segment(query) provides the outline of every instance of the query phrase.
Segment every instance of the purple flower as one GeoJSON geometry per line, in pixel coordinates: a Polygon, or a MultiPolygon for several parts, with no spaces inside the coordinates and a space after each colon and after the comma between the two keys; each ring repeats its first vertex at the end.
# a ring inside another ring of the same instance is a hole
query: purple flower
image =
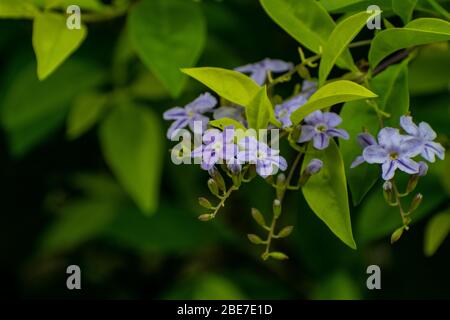
{"type": "Polygon", "coordinates": [[[423,161],[421,161],[418,163],[419,165],[418,175],[422,177],[426,175],[428,171],[428,165],[423,161]]]}
{"type": "Polygon", "coordinates": [[[267,144],[258,141],[253,137],[246,137],[237,142],[241,150],[237,155],[237,159],[242,163],[250,163],[256,165],[256,171],[261,177],[265,178],[272,175],[276,174],[279,168],[283,171],[287,169],[287,162],[283,157],[279,155],[279,150],[275,150],[270,148],[267,144]]]}
{"type": "Polygon", "coordinates": [[[397,168],[409,174],[417,174],[419,171],[419,164],[410,158],[417,156],[422,150],[422,142],[418,139],[400,135],[399,130],[392,128],[383,128],[378,135],[378,144],[369,145],[364,149],[363,154],[364,160],[368,163],[375,163],[382,164],[382,177],[384,180],[388,180],[392,179],[397,168]]]}
{"type": "Polygon", "coordinates": [[[265,83],[267,76],[267,72],[272,72],[276,73],[285,72],[290,70],[294,67],[292,63],[288,62],[285,62],[281,60],[271,59],[267,58],[259,62],[242,66],[234,69],[236,71],[244,73],[249,73],[251,77],[258,85],[262,85],[265,83]]]}
{"type": "Polygon", "coordinates": [[[205,130],[208,124],[209,118],[202,115],[206,112],[210,111],[214,108],[217,103],[217,99],[209,93],[204,93],[183,108],[181,107],[175,107],[168,110],[162,115],[165,120],[175,120],[169,128],[166,136],[170,139],[177,130],[185,127],[189,125],[190,129],[194,131],[194,122],[198,121],[202,123],[203,130],[205,130]]]}
{"type": "Polygon", "coordinates": [[[302,127],[301,135],[298,141],[300,143],[306,142],[312,140],[314,148],[322,150],[328,147],[330,137],[338,137],[344,139],[349,139],[349,135],[345,130],[341,129],[334,128],[339,125],[342,121],[341,117],[335,113],[329,112],[323,112],[319,110],[314,112],[309,115],[304,119],[305,123],[302,127]]]}
{"type": "MultiPolygon", "coordinates": [[[[369,146],[373,145],[377,145],[377,141],[375,139],[371,134],[365,132],[363,133],[358,134],[357,139],[358,144],[364,149],[369,146]]],[[[365,162],[363,155],[359,156],[352,162],[351,167],[352,168],[356,167],[365,162]]]]}
{"type": "Polygon", "coordinates": [[[400,125],[409,135],[422,141],[422,145],[423,145],[421,153],[420,153],[423,158],[430,162],[435,162],[435,155],[439,157],[442,161],[445,156],[445,150],[442,145],[432,141],[436,139],[436,134],[429,124],[425,122],[421,122],[418,126],[412,122],[412,117],[408,116],[402,116],[400,119],[400,125]]]}
{"type": "Polygon", "coordinates": [[[306,173],[310,174],[310,175],[318,173],[322,168],[323,167],[323,163],[321,160],[317,159],[312,159],[305,169],[306,173]]]}
{"type": "Polygon", "coordinates": [[[193,150],[191,154],[192,158],[201,158],[201,167],[205,170],[211,170],[215,164],[220,164],[224,163],[231,164],[236,164],[237,145],[234,142],[234,129],[227,128],[222,132],[216,129],[207,130],[203,136],[203,145],[193,150]]]}
{"type": "Polygon", "coordinates": [[[216,109],[213,114],[213,118],[217,120],[219,119],[226,118],[230,118],[235,120],[246,126],[246,121],[244,116],[245,110],[242,106],[235,105],[233,106],[223,106],[216,109]]]}

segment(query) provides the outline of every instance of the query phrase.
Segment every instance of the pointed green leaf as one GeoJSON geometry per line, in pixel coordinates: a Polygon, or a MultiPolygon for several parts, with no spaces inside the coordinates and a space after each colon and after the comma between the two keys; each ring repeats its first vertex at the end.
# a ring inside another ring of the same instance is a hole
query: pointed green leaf
{"type": "Polygon", "coordinates": [[[181,68],[194,66],[199,58],[204,46],[206,34],[205,22],[199,4],[192,1],[176,0],[144,0],[135,5],[129,13],[128,23],[130,39],[142,60],[152,71],[164,85],[174,98],[181,93],[187,78],[178,70],[181,68]]]}
{"type": "Polygon", "coordinates": [[[378,33],[373,40],[369,53],[369,61],[371,68],[376,67],[384,58],[398,50],[415,46],[450,40],[450,23],[444,20],[432,18],[421,18],[412,21],[403,28],[397,28],[385,30],[378,33]]]}
{"type": "MultiPolygon", "coordinates": [[[[344,51],[350,43],[367,23],[368,20],[371,14],[366,12],[361,12],[347,18],[339,23],[333,31],[323,48],[323,52],[319,70],[319,85],[323,85],[338,58],[344,51]]],[[[354,65],[352,70],[358,70],[354,65]]]]}
{"type": "Polygon", "coordinates": [[[0,18],[9,18],[16,19],[29,18],[33,18],[39,11],[37,7],[33,4],[32,0],[0,0],[0,18]]]}
{"type": "Polygon", "coordinates": [[[373,98],[377,97],[377,95],[364,87],[353,82],[345,80],[339,80],[326,85],[317,90],[311,97],[305,105],[298,109],[291,115],[291,119],[294,124],[298,124],[309,114],[315,111],[335,105],[340,103],[363,99],[373,98]]]}
{"type": "Polygon", "coordinates": [[[450,232],[450,210],[437,214],[429,221],[427,225],[425,230],[424,243],[424,249],[425,255],[430,256],[434,254],[450,232]]]}
{"type": "Polygon", "coordinates": [[[340,140],[340,149],[343,157],[348,184],[352,195],[353,206],[355,206],[359,204],[367,193],[373,186],[379,177],[379,169],[377,166],[364,163],[354,168],[350,168],[353,161],[362,154],[363,149],[357,142],[357,135],[365,130],[376,137],[379,127],[378,117],[375,111],[366,101],[361,100],[346,103],[343,107],[340,115],[343,120],[341,127],[347,131],[350,136],[350,140],[340,140]]]}
{"type": "Polygon", "coordinates": [[[411,20],[414,9],[417,3],[417,0],[392,0],[392,8],[395,13],[399,16],[401,17],[402,21],[406,24],[411,20]]]}
{"type": "Polygon", "coordinates": [[[222,97],[236,104],[243,106],[248,106],[253,97],[259,92],[260,88],[252,79],[239,72],[220,68],[208,67],[203,67],[201,68],[196,68],[182,69],[182,72],[199,81],[214,91],[222,97]]]}
{"type": "Polygon", "coordinates": [[[160,178],[163,152],[161,142],[164,138],[158,117],[151,112],[144,108],[132,105],[116,106],[104,121],[100,129],[100,138],[102,150],[106,160],[115,175],[119,181],[145,214],[154,212],[158,204],[160,178]]]}
{"type": "MultiPolygon", "coordinates": [[[[289,34],[301,44],[310,50],[316,53],[321,53],[321,47],[324,47],[329,37],[336,25],[334,21],[320,3],[314,0],[260,0],[261,4],[268,15],[289,34]]],[[[339,61],[339,65],[350,69],[354,67],[353,61],[349,51],[346,51],[339,61]]]]}
{"type": "Polygon", "coordinates": [[[391,116],[384,120],[386,126],[391,126],[395,127],[399,125],[399,120],[401,116],[406,114],[409,110],[409,98],[408,75],[408,60],[404,60],[402,63],[391,66],[372,79],[370,82],[371,89],[378,95],[377,102],[380,109],[390,114],[391,116]]]}
{"type": "Polygon", "coordinates": [[[91,128],[99,119],[103,111],[107,101],[107,96],[98,93],[92,92],[94,93],[88,93],[80,96],[75,100],[74,104],[70,110],[67,120],[67,135],[69,139],[73,139],[77,138],[83,134],[91,128]]]}
{"type": "Polygon", "coordinates": [[[267,95],[266,86],[263,86],[253,98],[245,110],[249,128],[252,128],[256,130],[262,129],[266,129],[269,122],[271,110],[273,110],[272,105],[267,95]]]}
{"type": "Polygon", "coordinates": [[[244,130],[246,129],[245,126],[236,120],[229,118],[225,118],[227,117],[219,119],[210,121],[209,124],[210,125],[212,126],[223,130],[225,127],[232,126],[236,129],[240,129],[244,130]]]}
{"type": "Polygon", "coordinates": [[[33,37],[32,41],[37,61],[37,71],[38,77],[41,81],[46,78],[58,67],[81,45],[87,34],[87,30],[83,25],[81,29],[69,30],[66,25],[66,20],[64,16],[52,13],[44,13],[39,15],[34,19],[33,30],[33,37]]]}
{"type": "Polygon", "coordinates": [[[306,201],[315,214],[326,224],[335,235],[351,248],[356,249],[356,245],[352,233],[346,180],[343,161],[339,149],[333,139],[331,140],[330,145],[327,149],[320,151],[315,149],[310,146],[303,162],[303,170],[314,157],[323,161],[323,167],[321,171],[311,177],[302,190],[306,201]]]}

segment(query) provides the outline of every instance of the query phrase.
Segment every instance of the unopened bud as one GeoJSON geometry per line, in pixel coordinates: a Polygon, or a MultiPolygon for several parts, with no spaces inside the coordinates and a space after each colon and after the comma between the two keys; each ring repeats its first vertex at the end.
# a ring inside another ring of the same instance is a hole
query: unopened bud
{"type": "Polygon", "coordinates": [[[323,163],[321,160],[317,159],[312,159],[305,169],[305,172],[311,175],[318,173],[322,169],[323,165],[323,163]]]}
{"type": "Polygon", "coordinates": [[[284,184],[286,180],[286,177],[284,173],[280,173],[277,177],[276,185],[279,187],[282,187],[284,184]]]}
{"type": "Polygon", "coordinates": [[[276,199],[273,202],[273,211],[275,219],[278,219],[279,215],[280,217],[281,211],[281,204],[280,200],[276,199]]]}
{"type": "Polygon", "coordinates": [[[263,227],[267,225],[266,224],[265,220],[263,216],[259,210],[255,208],[252,208],[251,213],[253,218],[258,224],[259,225],[263,227]]]}
{"type": "Polygon", "coordinates": [[[286,260],[290,258],[285,254],[281,252],[271,252],[270,254],[269,252],[269,257],[270,257],[277,260],[286,260]]]}
{"type": "Polygon", "coordinates": [[[247,236],[250,242],[254,244],[263,244],[264,242],[260,237],[254,234],[248,234],[247,236]]]}
{"type": "Polygon", "coordinates": [[[402,227],[399,228],[394,231],[391,236],[391,244],[395,243],[396,242],[400,239],[403,233],[404,229],[403,225],[402,227]]]}
{"type": "Polygon", "coordinates": [[[213,180],[216,182],[217,186],[220,190],[225,191],[226,189],[225,183],[224,179],[217,168],[215,167],[211,168],[213,169],[208,170],[208,172],[213,180]]]}
{"type": "Polygon", "coordinates": [[[280,238],[284,238],[289,236],[292,232],[294,227],[292,226],[288,226],[284,228],[278,233],[277,237],[280,238]]]}
{"type": "Polygon", "coordinates": [[[212,178],[208,180],[207,184],[210,191],[213,195],[218,196],[219,194],[219,192],[217,184],[214,179],[212,179],[212,178]]]}
{"type": "Polygon", "coordinates": [[[418,175],[422,177],[426,175],[428,171],[428,166],[424,161],[420,161],[419,164],[419,170],[418,175]]]}
{"type": "Polygon", "coordinates": [[[203,214],[198,217],[199,220],[204,222],[212,220],[214,217],[214,215],[212,214],[203,214]]]}
{"type": "Polygon", "coordinates": [[[385,182],[383,185],[383,194],[385,199],[388,204],[392,203],[393,199],[394,192],[393,191],[393,186],[391,182],[389,181],[385,181],[385,182]]]}
{"type": "Polygon", "coordinates": [[[211,203],[205,198],[204,197],[200,197],[199,199],[198,197],[198,201],[200,205],[201,206],[208,209],[211,209],[212,207],[211,203]]]}
{"type": "Polygon", "coordinates": [[[410,213],[416,210],[420,205],[422,201],[423,197],[424,196],[420,193],[418,193],[413,199],[411,203],[409,211],[410,213]]]}

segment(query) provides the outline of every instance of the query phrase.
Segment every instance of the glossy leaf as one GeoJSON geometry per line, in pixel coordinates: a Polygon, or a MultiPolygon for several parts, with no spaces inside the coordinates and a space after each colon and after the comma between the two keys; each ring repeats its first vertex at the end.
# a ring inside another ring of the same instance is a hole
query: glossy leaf
{"type": "Polygon", "coordinates": [[[401,17],[402,21],[406,24],[411,20],[414,9],[417,4],[417,0],[392,0],[392,8],[395,13],[399,16],[401,17]]]}
{"type": "MultiPolygon", "coordinates": [[[[263,7],[269,16],[289,34],[301,44],[310,50],[316,53],[321,53],[321,47],[324,47],[332,32],[336,25],[330,16],[320,3],[314,0],[304,0],[300,1],[294,0],[260,0],[263,7]]],[[[355,67],[349,51],[346,51],[339,62],[339,66],[350,68],[355,67]]]]}
{"type": "Polygon", "coordinates": [[[379,177],[380,173],[377,166],[364,163],[354,168],[349,168],[357,156],[362,155],[363,148],[358,144],[356,139],[358,134],[366,130],[376,137],[379,128],[378,116],[372,107],[365,101],[361,100],[346,103],[343,107],[340,115],[343,120],[341,127],[345,129],[350,135],[350,140],[340,140],[340,149],[343,157],[348,184],[351,192],[354,207],[359,204],[367,193],[373,186],[379,177]]]}
{"type": "Polygon", "coordinates": [[[100,129],[100,138],[102,150],[105,158],[110,167],[118,180],[144,213],[150,213],[154,212],[158,204],[160,179],[163,151],[161,142],[165,140],[160,125],[160,121],[157,116],[142,107],[131,105],[119,105],[113,110],[104,121],[100,129]]]}
{"type": "Polygon", "coordinates": [[[205,22],[199,4],[192,1],[174,0],[144,0],[135,5],[129,13],[128,26],[130,39],[142,60],[161,81],[173,97],[177,97],[181,92],[185,84],[186,79],[179,69],[194,66],[199,58],[204,46],[205,38],[205,22]]]}
{"type": "Polygon", "coordinates": [[[35,16],[33,27],[33,37],[32,41],[37,61],[37,70],[38,78],[42,80],[48,77],[53,72],[81,45],[87,34],[87,30],[83,25],[81,29],[75,29],[71,30],[66,27],[66,18],[61,15],[46,12],[35,16]]]}
{"type": "Polygon", "coordinates": [[[328,148],[322,151],[315,150],[314,148],[309,147],[303,163],[303,170],[312,159],[316,158],[323,161],[323,167],[321,171],[311,177],[302,190],[306,201],[315,214],[326,224],[335,235],[351,248],[356,249],[356,245],[353,237],[351,224],[346,181],[343,159],[335,142],[332,139],[328,148]]]}
{"type": "Polygon", "coordinates": [[[373,40],[369,53],[369,62],[371,67],[373,68],[379,64],[384,58],[398,50],[415,46],[450,40],[450,23],[441,19],[429,18],[422,18],[411,21],[403,28],[397,28],[385,30],[378,33],[373,40]]]}
{"type": "Polygon", "coordinates": [[[434,254],[450,232],[450,210],[437,214],[431,218],[427,225],[425,230],[424,243],[424,249],[425,255],[430,256],[434,254]]]}
{"type": "MultiPolygon", "coordinates": [[[[368,19],[372,15],[366,12],[361,12],[347,18],[339,23],[330,35],[328,40],[323,47],[323,52],[319,69],[319,85],[323,85],[337,60],[341,55],[350,43],[367,23],[368,19]]],[[[356,66],[352,65],[352,70],[357,70],[356,66]]]]}
{"type": "Polygon", "coordinates": [[[269,122],[271,112],[273,112],[273,107],[267,95],[266,87],[264,85],[252,99],[249,104],[245,109],[247,121],[250,128],[257,130],[262,129],[266,129],[269,122]]]}
{"type": "Polygon", "coordinates": [[[252,79],[239,72],[220,68],[208,67],[198,68],[182,69],[182,72],[197,80],[205,85],[222,97],[236,104],[243,106],[248,106],[253,97],[259,92],[260,88],[252,79]]]}
{"type": "Polygon", "coordinates": [[[338,81],[332,82],[318,89],[311,97],[305,105],[298,109],[291,115],[291,119],[294,124],[298,124],[309,114],[317,110],[323,109],[340,103],[363,99],[365,99],[377,97],[377,95],[364,87],[353,82],[345,80],[340,80],[338,81]]]}

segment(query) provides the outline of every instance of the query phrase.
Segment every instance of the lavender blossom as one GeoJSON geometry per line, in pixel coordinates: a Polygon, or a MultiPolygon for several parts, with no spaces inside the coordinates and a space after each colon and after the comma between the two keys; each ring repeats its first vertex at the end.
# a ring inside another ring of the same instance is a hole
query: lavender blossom
{"type": "Polygon", "coordinates": [[[283,61],[282,60],[272,59],[267,58],[257,63],[249,64],[235,68],[235,72],[236,71],[244,73],[249,73],[252,79],[259,85],[263,85],[266,81],[268,71],[276,73],[285,72],[291,70],[294,66],[292,63],[283,61]]]}
{"type": "Polygon", "coordinates": [[[322,150],[328,147],[329,143],[329,139],[333,137],[338,137],[344,139],[349,139],[349,135],[345,130],[341,129],[334,128],[339,125],[342,121],[341,117],[335,113],[329,112],[323,112],[319,110],[314,112],[309,115],[304,119],[305,123],[302,127],[301,135],[298,141],[300,143],[306,142],[312,140],[315,149],[322,150]]]}
{"type": "Polygon", "coordinates": [[[411,116],[402,116],[400,119],[400,125],[409,135],[422,141],[422,147],[421,156],[425,159],[430,162],[435,162],[435,155],[442,160],[444,159],[445,155],[445,150],[442,145],[433,141],[435,140],[437,135],[427,122],[422,122],[418,125],[414,124],[411,116]]]}
{"type": "Polygon", "coordinates": [[[237,142],[241,150],[237,155],[237,159],[242,163],[250,163],[256,165],[256,171],[261,177],[265,178],[272,175],[276,174],[279,168],[283,171],[287,169],[287,162],[283,157],[279,155],[279,150],[275,150],[270,148],[267,144],[258,141],[253,137],[246,137],[237,142]]]}
{"type": "Polygon", "coordinates": [[[305,170],[305,172],[311,175],[320,172],[323,166],[323,162],[321,160],[317,159],[312,159],[307,166],[305,170]]]}
{"type": "MultiPolygon", "coordinates": [[[[365,132],[363,133],[358,134],[357,139],[358,144],[364,149],[369,146],[373,145],[377,145],[377,141],[376,140],[371,134],[365,132]]],[[[352,168],[354,168],[365,162],[363,155],[359,156],[352,162],[351,167],[352,168]]]]}
{"type": "Polygon", "coordinates": [[[237,121],[247,127],[247,123],[244,116],[245,112],[245,109],[241,106],[235,105],[233,106],[223,106],[216,109],[213,114],[213,118],[217,120],[220,119],[225,118],[229,118],[233,119],[237,121]]]}
{"type": "Polygon", "coordinates": [[[419,171],[419,164],[410,158],[417,156],[422,150],[422,140],[400,135],[399,130],[392,128],[383,128],[378,135],[378,144],[369,145],[364,149],[363,154],[364,160],[368,163],[377,163],[382,165],[382,178],[385,180],[389,180],[393,178],[397,168],[409,174],[417,174],[419,171]]]}
{"type": "Polygon", "coordinates": [[[421,178],[422,177],[426,175],[428,171],[428,165],[423,161],[421,161],[417,164],[419,164],[419,167],[418,174],[421,178]]]}
{"type": "Polygon", "coordinates": [[[162,115],[165,120],[175,120],[169,128],[166,136],[170,139],[176,131],[187,126],[189,126],[191,130],[194,130],[194,124],[197,120],[202,123],[203,130],[206,130],[209,118],[203,115],[206,112],[210,111],[214,108],[217,103],[217,99],[208,92],[201,95],[193,101],[184,107],[175,107],[168,110],[162,115]]]}

